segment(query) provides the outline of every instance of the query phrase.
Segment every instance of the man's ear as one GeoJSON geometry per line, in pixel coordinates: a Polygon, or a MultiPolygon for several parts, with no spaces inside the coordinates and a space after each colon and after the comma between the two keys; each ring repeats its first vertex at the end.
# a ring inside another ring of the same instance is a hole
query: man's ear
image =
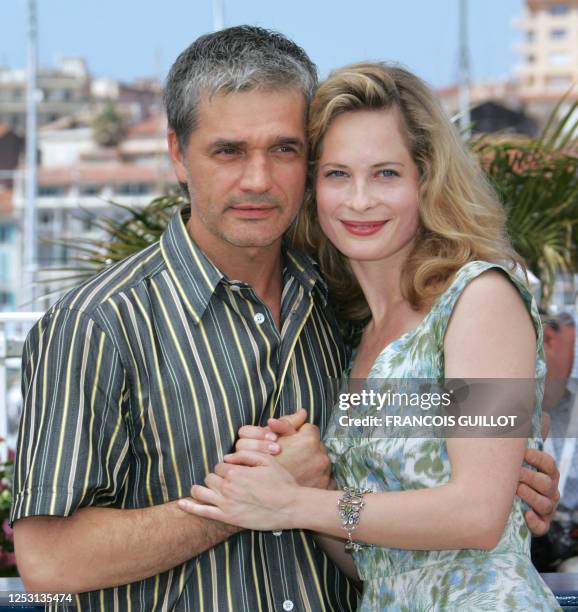
{"type": "Polygon", "coordinates": [[[552,349],[557,339],[557,333],[551,326],[546,324],[543,328],[544,344],[545,348],[552,349]]]}
{"type": "Polygon", "coordinates": [[[178,137],[173,129],[169,128],[167,135],[167,141],[169,154],[172,165],[179,183],[187,183],[187,174],[182,152],[178,137]]]}

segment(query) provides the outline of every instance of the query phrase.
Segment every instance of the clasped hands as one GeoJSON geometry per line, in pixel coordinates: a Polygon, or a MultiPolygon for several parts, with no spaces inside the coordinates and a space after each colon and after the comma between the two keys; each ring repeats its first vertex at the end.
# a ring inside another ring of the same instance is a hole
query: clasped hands
{"type": "Polygon", "coordinates": [[[311,487],[327,489],[330,485],[330,463],[325,448],[320,439],[319,428],[306,422],[307,412],[301,409],[296,414],[276,419],[269,419],[267,427],[241,426],[234,453],[227,455],[205,479],[205,486],[195,485],[191,488],[191,498],[179,500],[181,509],[197,516],[212,519],[253,530],[270,530],[294,528],[299,526],[294,523],[295,504],[304,487],[311,487]]]}
{"type": "MultiPolygon", "coordinates": [[[[224,462],[217,465],[214,472],[205,479],[205,486],[195,485],[191,488],[191,497],[178,500],[181,509],[191,514],[254,530],[269,530],[298,528],[294,512],[300,495],[305,491],[304,487],[329,488],[332,484],[330,476],[330,462],[316,426],[305,422],[307,414],[305,410],[300,410],[294,414],[277,419],[269,419],[267,427],[245,426],[240,428],[234,453],[224,456],[224,462]]],[[[548,531],[559,500],[558,484],[559,474],[555,461],[549,454],[533,449],[526,449],[525,462],[535,467],[535,471],[522,466],[517,493],[530,507],[525,516],[528,527],[535,536],[543,535],[548,531]]]]}

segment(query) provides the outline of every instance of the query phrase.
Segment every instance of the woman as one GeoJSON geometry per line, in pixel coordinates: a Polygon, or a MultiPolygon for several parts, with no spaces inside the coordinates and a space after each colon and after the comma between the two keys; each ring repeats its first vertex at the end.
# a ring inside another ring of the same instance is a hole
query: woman
{"type": "MultiPolygon", "coordinates": [[[[316,203],[311,201],[302,214],[297,235],[316,251],[342,318],[364,327],[350,370],[350,379],[465,379],[478,378],[541,379],[544,374],[542,334],[535,304],[523,283],[509,271],[519,262],[506,237],[504,213],[475,164],[468,156],[432,93],[419,79],[401,68],[377,64],[358,64],[335,71],[319,88],[312,102],[309,133],[316,203]]],[[[514,496],[527,440],[523,438],[492,438],[338,437],[339,413],[326,436],[337,490],[302,488],[277,462],[265,455],[242,450],[224,459],[231,467],[226,478],[211,477],[210,488],[194,486],[194,497],[206,505],[188,503],[195,514],[252,529],[304,528],[319,532],[321,543],[345,569],[348,558],[335,540],[346,535],[363,588],[362,610],[483,609],[557,609],[556,601],[533,567],[529,557],[529,537],[520,500],[514,496]],[[354,539],[374,546],[361,547],[354,539]]],[[[533,389],[532,443],[536,443],[540,413],[540,388],[533,389]]]]}

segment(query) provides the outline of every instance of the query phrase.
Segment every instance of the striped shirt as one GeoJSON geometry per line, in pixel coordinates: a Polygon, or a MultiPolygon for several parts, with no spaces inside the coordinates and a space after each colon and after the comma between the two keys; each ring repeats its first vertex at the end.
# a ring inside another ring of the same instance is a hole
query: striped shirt
{"type": "MultiPolygon", "coordinates": [[[[301,406],[308,409],[311,421],[323,428],[331,408],[326,391],[329,379],[340,376],[347,356],[336,322],[327,306],[327,287],[312,261],[300,252],[285,250],[280,331],[267,308],[248,284],[225,278],[188,236],[185,210],[173,218],[159,242],[102,273],[58,301],[32,329],[24,346],[22,382],[24,401],[15,468],[14,499],[11,520],[38,515],[68,516],[83,506],[139,508],[165,503],[187,495],[193,483],[201,484],[225,453],[232,452],[239,428],[246,424],[264,425],[269,417],[292,413],[301,406]]],[[[242,531],[221,544],[170,571],[130,585],[77,595],[78,608],[90,610],[188,610],[192,611],[355,610],[356,593],[315,544],[310,533],[298,530],[279,532],[242,531]]]]}

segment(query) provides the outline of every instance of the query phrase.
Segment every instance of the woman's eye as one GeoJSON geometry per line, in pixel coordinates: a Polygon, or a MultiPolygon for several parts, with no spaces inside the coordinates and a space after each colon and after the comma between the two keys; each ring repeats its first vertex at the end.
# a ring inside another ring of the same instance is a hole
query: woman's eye
{"type": "Polygon", "coordinates": [[[334,177],[338,178],[346,176],[346,174],[344,171],[340,170],[332,170],[326,173],[327,178],[328,177],[334,177]]]}
{"type": "Polygon", "coordinates": [[[382,177],[386,177],[387,178],[400,175],[395,170],[389,169],[381,169],[378,174],[382,177]]]}

